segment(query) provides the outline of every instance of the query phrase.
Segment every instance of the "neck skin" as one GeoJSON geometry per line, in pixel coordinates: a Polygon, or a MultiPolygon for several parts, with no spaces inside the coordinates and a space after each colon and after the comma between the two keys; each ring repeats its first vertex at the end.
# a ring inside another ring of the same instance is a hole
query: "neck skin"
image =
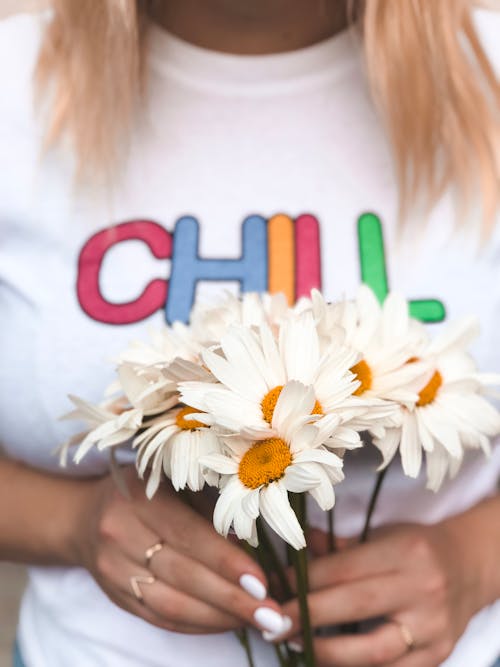
{"type": "Polygon", "coordinates": [[[210,50],[243,55],[261,55],[291,51],[312,45],[338,33],[347,27],[348,20],[345,0],[158,0],[152,3],[151,16],[153,20],[173,34],[190,43],[210,50]]]}

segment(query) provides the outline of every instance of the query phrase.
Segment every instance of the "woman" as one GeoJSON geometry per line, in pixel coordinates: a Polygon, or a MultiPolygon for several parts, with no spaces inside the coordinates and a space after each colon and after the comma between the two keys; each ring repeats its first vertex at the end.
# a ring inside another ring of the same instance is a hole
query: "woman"
{"type": "MultiPolygon", "coordinates": [[[[53,451],[75,428],[56,421],[68,409],[67,392],[98,400],[113,373],[109,358],[152,325],[187,317],[195,291],[205,295],[239,282],[244,289],[284,290],[291,300],[317,285],[329,297],[352,296],[362,277],[386,290],[386,282],[418,303],[420,317],[435,327],[444,318],[473,312],[480,317],[484,331],[475,355],[484,370],[498,370],[498,229],[494,223],[499,191],[493,141],[498,135],[499,90],[464,0],[369,0],[352,6],[362,35],[348,29],[347,2],[191,0],[105,2],[58,0],[51,15],[8,19],[0,27],[1,124],[0,253],[1,370],[0,437],[10,458],[0,461],[0,557],[33,565],[20,616],[18,662],[28,667],[245,665],[245,657],[232,631],[247,625],[266,634],[267,639],[300,637],[296,600],[282,605],[267,596],[265,575],[245,553],[216,535],[208,520],[184,505],[166,488],[149,503],[133,469],[127,468],[128,497],[117,490],[105,459],[95,458],[61,476],[53,451]],[[376,105],[370,97],[362,60],[363,46],[376,105]],[[38,105],[32,106],[34,72],[38,86],[38,105]]],[[[470,456],[458,477],[435,495],[425,491],[425,480],[406,481],[396,465],[391,469],[373,522],[387,527],[367,544],[311,561],[310,609],[315,627],[385,616],[386,622],[370,633],[315,639],[318,663],[323,666],[450,667],[491,667],[500,653],[499,498],[496,493],[500,456],[498,448],[489,462],[470,456]]],[[[339,494],[336,531],[345,538],[359,534],[371,486],[375,459],[353,456],[339,494]]],[[[497,16],[482,14],[484,45],[494,65],[499,62],[497,16]]],[[[274,665],[273,649],[255,632],[253,644],[257,665],[274,665]]]]}

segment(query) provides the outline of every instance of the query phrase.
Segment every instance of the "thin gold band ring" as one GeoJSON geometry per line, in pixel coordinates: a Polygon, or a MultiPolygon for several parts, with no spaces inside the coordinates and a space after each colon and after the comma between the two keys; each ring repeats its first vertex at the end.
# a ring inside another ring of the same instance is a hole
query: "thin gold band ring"
{"type": "Polygon", "coordinates": [[[392,623],[394,623],[399,629],[404,642],[407,648],[407,651],[412,651],[415,647],[415,641],[413,635],[407,625],[399,621],[392,619],[392,623]]]}
{"type": "Polygon", "coordinates": [[[151,561],[154,555],[163,549],[164,545],[164,541],[160,541],[149,547],[145,552],[145,564],[147,569],[150,569],[151,561]]]}
{"type": "Polygon", "coordinates": [[[137,600],[142,604],[144,604],[144,600],[142,592],[139,584],[151,584],[155,583],[156,579],[153,575],[147,576],[137,575],[130,577],[130,585],[133,592],[137,600]]]}

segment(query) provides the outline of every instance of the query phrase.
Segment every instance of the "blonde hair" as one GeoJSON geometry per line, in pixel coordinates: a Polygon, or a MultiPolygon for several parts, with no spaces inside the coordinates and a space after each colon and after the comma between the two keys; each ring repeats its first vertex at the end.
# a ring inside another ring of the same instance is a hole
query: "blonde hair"
{"type": "MultiPolygon", "coordinates": [[[[420,197],[430,206],[451,185],[464,203],[471,202],[480,192],[486,231],[492,220],[499,201],[498,155],[500,92],[498,82],[475,31],[470,0],[352,0],[351,4],[362,31],[368,76],[375,101],[385,122],[393,149],[403,212],[420,197]]],[[[47,138],[52,144],[66,134],[70,137],[80,165],[86,171],[113,168],[117,163],[136,114],[144,85],[150,0],[53,0],[54,16],[48,27],[38,63],[37,78],[41,90],[51,89],[51,110],[47,138]]]]}

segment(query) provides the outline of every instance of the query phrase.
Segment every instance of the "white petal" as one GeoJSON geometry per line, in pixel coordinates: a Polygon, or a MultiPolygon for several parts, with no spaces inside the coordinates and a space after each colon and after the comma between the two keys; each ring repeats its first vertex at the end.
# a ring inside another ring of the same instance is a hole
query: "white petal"
{"type": "Polygon", "coordinates": [[[383,459],[382,463],[377,470],[379,471],[387,467],[394,457],[398,449],[401,439],[401,429],[387,429],[383,438],[373,438],[373,444],[380,450],[383,459]]]}
{"type": "Polygon", "coordinates": [[[403,469],[406,475],[415,478],[419,475],[422,459],[422,448],[418,436],[416,417],[410,413],[406,413],[404,417],[401,435],[400,451],[403,469]]]}
{"type": "Polygon", "coordinates": [[[171,480],[176,492],[185,488],[188,479],[190,459],[190,442],[189,431],[185,431],[175,435],[172,439],[171,444],[172,449],[171,460],[171,480]]]}
{"type": "Polygon", "coordinates": [[[157,451],[159,449],[166,446],[178,430],[176,426],[170,426],[161,431],[147,443],[145,442],[141,447],[138,453],[139,469],[140,474],[143,475],[150,459],[157,451]]]}
{"type": "Polygon", "coordinates": [[[200,458],[200,464],[221,474],[228,475],[238,474],[238,463],[229,457],[222,454],[218,454],[214,453],[214,454],[205,455],[200,458]]]}
{"type": "Polygon", "coordinates": [[[391,292],[386,298],[383,305],[383,336],[385,340],[398,339],[402,338],[406,334],[408,327],[408,305],[405,299],[399,293],[391,292]]]}
{"type": "Polygon", "coordinates": [[[317,437],[317,429],[312,424],[308,424],[293,432],[290,441],[290,448],[294,455],[295,455],[304,450],[308,450],[314,448],[317,437]]]}
{"type": "Polygon", "coordinates": [[[341,458],[335,454],[323,448],[316,448],[314,449],[304,450],[294,456],[294,462],[301,463],[314,462],[322,465],[341,469],[343,466],[343,462],[341,458]]]}
{"type": "Polygon", "coordinates": [[[242,506],[244,510],[252,519],[256,519],[259,515],[260,511],[259,504],[260,493],[260,489],[255,489],[245,495],[242,501],[242,506]]]}
{"type": "Polygon", "coordinates": [[[427,471],[427,476],[428,480],[427,484],[427,488],[435,492],[437,492],[441,486],[449,467],[450,456],[442,446],[438,444],[432,452],[427,453],[426,457],[427,471]]]}
{"type": "Polygon", "coordinates": [[[320,357],[318,336],[313,317],[310,312],[305,312],[299,316],[286,320],[280,328],[279,345],[289,380],[297,380],[307,385],[312,383],[320,357]]]}
{"type": "Polygon", "coordinates": [[[470,344],[480,333],[479,324],[477,317],[467,317],[450,326],[434,339],[428,349],[428,354],[440,354],[444,351],[448,352],[453,351],[462,351],[467,348],[470,344]]]}
{"type": "Polygon", "coordinates": [[[302,383],[295,381],[290,381],[283,387],[276,404],[273,414],[272,423],[272,427],[283,436],[285,440],[290,441],[297,424],[297,419],[301,420],[305,417],[310,417],[312,411],[315,403],[314,389],[310,386],[306,387],[302,383]]]}
{"type": "Polygon", "coordinates": [[[226,537],[233,521],[236,512],[242,511],[240,504],[242,499],[248,491],[244,488],[236,477],[230,479],[221,492],[215,507],[213,519],[215,529],[222,535],[226,537]]]}
{"type": "Polygon", "coordinates": [[[268,378],[268,382],[269,386],[275,386],[284,385],[287,379],[284,366],[279,351],[277,343],[268,325],[263,325],[260,330],[261,340],[263,349],[265,365],[271,371],[271,377],[268,378]]]}
{"type": "Polygon", "coordinates": [[[246,386],[243,393],[244,396],[250,397],[249,392],[250,388],[255,395],[264,396],[268,389],[267,384],[265,380],[267,371],[262,351],[255,333],[247,328],[238,326],[233,326],[226,335],[222,337],[221,346],[226,358],[233,368],[241,375],[241,379],[246,386]]]}
{"type": "Polygon", "coordinates": [[[462,449],[458,433],[454,424],[450,423],[446,423],[443,419],[442,411],[433,404],[420,408],[416,408],[419,412],[419,418],[423,423],[433,437],[442,444],[445,448],[452,456],[458,457],[462,454],[462,449]]]}
{"type": "Polygon", "coordinates": [[[321,481],[318,475],[315,475],[312,466],[295,464],[288,467],[285,472],[283,479],[283,483],[286,489],[289,491],[297,493],[301,493],[311,489],[318,485],[321,481]]]}
{"type": "Polygon", "coordinates": [[[334,505],[335,501],[335,496],[333,486],[328,476],[320,466],[316,464],[316,471],[320,478],[320,484],[315,488],[309,491],[310,495],[314,498],[322,510],[326,511],[330,510],[334,505]]]}
{"type": "Polygon", "coordinates": [[[252,384],[247,377],[242,373],[241,368],[235,367],[222,357],[210,350],[204,350],[202,356],[206,365],[218,380],[234,392],[250,400],[257,401],[266,393],[267,389],[263,384],[263,381],[252,384]]]}
{"type": "Polygon", "coordinates": [[[273,530],[288,543],[297,550],[305,548],[306,544],[303,531],[294,512],[290,506],[287,493],[285,487],[277,481],[262,489],[260,496],[262,516],[273,530]]]}
{"type": "Polygon", "coordinates": [[[161,480],[162,468],[162,451],[160,447],[156,453],[152,463],[150,475],[146,487],[146,496],[150,499],[154,496],[159,486],[161,480]]]}
{"type": "MultiPolygon", "coordinates": [[[[359,448],[362,444],[359,432],[358,432],[352,428],[343,427],[339,427],[335,429],[334,435],[325,441],[325,445],[329,447],[334,443],[341,443],[342,448],[351,449],[359,448]]],[[[359,430],[367,430],[363,428],[359,430]]]]}
{"type": "Polygon", "coordinates": [[[330,414],[324,416],[313,424],[316,431],[316,436],[314,446],[317,446],[326,442],[333,434],[337,435],[337,429],[341,419],[338,414],[330,414]]]}
{"type": "Polygon", "coordinates": [[[251,539],[253,531],[253,527],[255,523],[255,519],[252,519],[241,507],[240,511],[235,512],[234,517],[233,524],[235,532],[238,538],[242,540],[247,540],[251,539]]]}
{"type": "Polygon", "coordinates": [[[221,426],[230,430],[238,431],[245,426],[256,426],[268,428],[268,424],[264,421],[260,402],[252,401],[233,392],[222,388],[206,391],[205,402],[207,407],[207,411],[214,417],[216,424],[221,426]]]}

